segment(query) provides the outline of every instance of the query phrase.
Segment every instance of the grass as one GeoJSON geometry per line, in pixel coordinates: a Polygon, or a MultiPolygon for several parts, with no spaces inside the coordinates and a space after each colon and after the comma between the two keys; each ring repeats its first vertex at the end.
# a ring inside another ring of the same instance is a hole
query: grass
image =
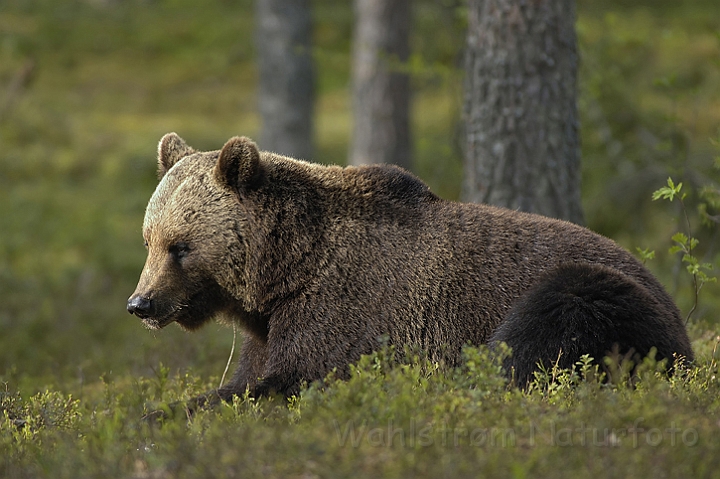
{"type": "Polygon", "coordinates": [[[597,381],[597,368],[582,364],[577,372],[555,371],[539,376],[527,391],[509,388],[500,372],[499,361],[485,349],[467,349],[465,366],[452,371],[420,359],[401,364],[391,360],[393,352],[386,349],[360,360],[348,381],[327,380],[325,385],[313,385],[288,405],[278,401],[241,398],[214,411],[201,411],[190,420],[179,418],[154,427],[138,420],[147,409],[145,400],[172,401],[189,397],[210,386],[191,374],[170,377],[164,368],[156,378],[103,383],[87,389],[80,400],[52,391],[25,398],[7,392],[1,399],[5,413],[0,472],[4,477],[232,477],[236,476],[289,477],[539,477],[616,477],[620,475],[675,477],[715,477],[719,463],[717,415],[719,391],[716,360],[705,356],[694,369],[681,372],[668,380],[651,360],[644,363],[634,387],[597,381]],[[23,417],[27,421],[19,428],[9,417],[23,417]]]}
{"type": "MultiPolygon", "coordinates": [[[[183,477],[244,475],[323,477],[378,475],[391,477],[424,476],[712,476],[718,468],[717,370],[718,285],[707,285],[689,329],[698,358],[697,367],[668,381],[660,378],[650,366],[636,388],[577,380],[568,372],[553,384],[540,377],[536,388],[525,392],[507,387],[485,351],[473,351],[465,368],[455,371],[422,362],[394,364],[382,353],[363,359],[351,380],[310,387],[293,404],[246,400],[153,429],[138,420],[153,405],[189,398],[217,386],[233,340],[228,329],[213,324],[190,336],[175,327],[151,334],[124,311],[145,257],[140,231],[145,205],[155,185],[155,147],[163,133],[177,131],[198,149],[216,149],[235,133],[257,137],[252,2],[32,0],[9,0],[0,4],[0,106],[16,74],[31,60],[35,68],[25,87],[15,92],[0,125],[0,404],[0,477],[183,477]],[[627,436],[638,419],[644,431],[627,436]],[[696,432],[692,446],[682,440],[696,432]],[[19,430],[14,419],[28,421],[19,430]]],[[[650,195],[671,175],[691,192],[718,179],[711,167],[720,120],[720,29],[714,1],[593,2],[578,1],[578,35],[583,62],[580,77],[584,206],[590,227],[617,240],[634,252],[635,246],[655,248],[658,258],[649,263],[686,312],[691,306],[690,282],[675,259],[665,253],[681,216],[671,205],[651,202],[650,195]]],[[[411,67],[414,91],[413,120],[415,171],[442,197],[458,198],[462,177],[460,129],[464,8],[452,2],[423,0],[416,5],[411,67]]],[[[315,56],[318,72],[316,161],[343,164],[350,130],[349,55],[352,14],[347,1],[315,0],[315,56]]],[[[718,265],[715,231],[701,229],[694,215],[692,236],[700,238],[699,256],[718,265]]],[[[687,198],[693,213],[698,196],[687,198]]]]}

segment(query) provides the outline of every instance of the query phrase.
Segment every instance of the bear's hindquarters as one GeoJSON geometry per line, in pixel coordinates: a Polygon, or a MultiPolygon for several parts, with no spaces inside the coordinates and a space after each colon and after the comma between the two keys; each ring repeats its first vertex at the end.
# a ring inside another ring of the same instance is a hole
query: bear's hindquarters
{"type": "Polygon", "coordinates": [[[635,360],[647,356],[654,346],[657,350],[655,359],[668,359],[668,367],[672,366],[674,356],[681,356],[690,361],[693,355],[684,325],[676,309],[670,310],[635,279],[614,269],[596,264],[574,263],[560,266],[548,273],[518,300],[491,338],[490,343],[505,342],[512,348],[512,356],[506,360],[505,368],[519,386],[524,386],[531,380],[540,362],[545,368],[556,364],[562,368],[572,368],[584,353],[599,361],[612,352],[630,356],[635,360]]]}

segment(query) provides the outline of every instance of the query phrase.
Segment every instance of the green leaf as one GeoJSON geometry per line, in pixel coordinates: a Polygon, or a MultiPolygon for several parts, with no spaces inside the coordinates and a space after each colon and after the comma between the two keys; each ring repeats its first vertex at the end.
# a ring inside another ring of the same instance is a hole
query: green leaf
{"type": "Polygon", "coordinates": [[[667,187],[663,187],[653,192],[652,199],[655,200],[662,199],[666,199],[669,197],[670,191],[667,187]]]}
{"type": "Polygon", "coordinates": [[[676,232],[671,238],[672,240],[682,246],[686,247],[689,239],[688,236],[681,232],[676,232]]]}
{"type": "Polygon", "coordinates": [[[693,256],[687,253],[683,255],[682,261],[691,265],[698,265],[699,263],[697,259],[693,256]]]}
{"type": "Polygon", "coordinates": [[[643,263],[644,263],[649,260],[651,260],[655,258],[655,251],[653,250],[649,250],[649,248],[642,249],[636,246],[636,250],[639,256],[643,263]]]}
{"type": "MultiPolygon", "coordinates": [[[[679,195],[682,188],[682,182],[676,186],[670,176],[667,181],[668,186],[660,188],[653,193],[652,198],[654,200],[663,199],[667,199],[672,202],[676,195],[679,195]]],[[[685,197],[684,194],[681,199],[685,197]]]]}

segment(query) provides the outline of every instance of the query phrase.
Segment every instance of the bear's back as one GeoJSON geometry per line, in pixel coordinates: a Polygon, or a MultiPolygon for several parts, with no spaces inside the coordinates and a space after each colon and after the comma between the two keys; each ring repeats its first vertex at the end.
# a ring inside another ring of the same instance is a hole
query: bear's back
{"type": "Polygon", "coordinates": [[[440,199],[432,192],[427,185],[415,176],[403,169],[394,165],[379,164],[359,167],[355,168],[349,167],[345,169],[345,175],[357,175],[356,193],[363,195],[371,194],[380,199],[385,199],[413,205],[424,202],[432,202],[440,199]]]}

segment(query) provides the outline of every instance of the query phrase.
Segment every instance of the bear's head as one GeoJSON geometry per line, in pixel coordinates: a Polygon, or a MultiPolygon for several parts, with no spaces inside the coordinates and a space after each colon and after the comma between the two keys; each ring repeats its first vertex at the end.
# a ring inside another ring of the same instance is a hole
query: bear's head
{"type": "Polygon", "coordinates": [[[256,145],[246,137],[231,138],[220,151],[198,152],[191,148],[176,133],[169,133],[161,139],[158,150],[158,174],[160,181],[148,204],[143,227],[143,235],[148,254],[137,288],[127,302],[128,312],[141,318],[146,326],[152,329],[159,329],[174,321],[186,329],[195,329],[216,315],[242,308],[242,302],[246,247],[243,236],[248,226],[245,224],[241,196],[259,181],[261,175],[260,156],[256,145]]]}

